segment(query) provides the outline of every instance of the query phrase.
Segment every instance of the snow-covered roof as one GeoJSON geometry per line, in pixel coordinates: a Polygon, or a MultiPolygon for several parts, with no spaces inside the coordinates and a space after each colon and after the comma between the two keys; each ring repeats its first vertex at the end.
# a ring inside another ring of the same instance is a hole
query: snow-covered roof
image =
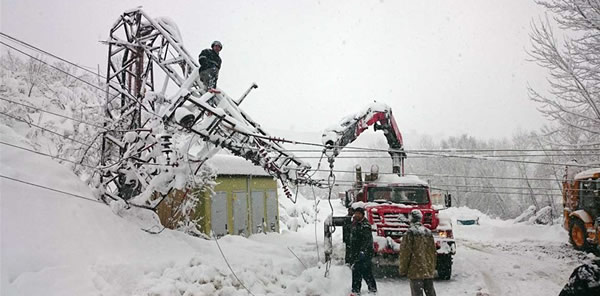
{"type": "Polygon", "coordinates": [[[242,175],[265,176],[270,176],[262,167],[255,165],[249,161],[237,156],[221,154],[218,154],[207,160],[206,164],[208,164],[216,169],[218,175],[242,175]]]}
{"type": "Polygon", "coordinates": [[[381,182],[387,184],[411,185],[429,186],[428,185],[428,183],[422,180],[418,177],[414,175],[408,175],[400,177],[400,176],[393,174],[380,174],[378,178],[377,182],[381,182]]]}
{"type": "Polygon", "coordinates": [[[592,178],[596,174],[600,174],[600,168],[593,168],[581,172],[575,175],[575,180],[585,179],[592,178]]]}

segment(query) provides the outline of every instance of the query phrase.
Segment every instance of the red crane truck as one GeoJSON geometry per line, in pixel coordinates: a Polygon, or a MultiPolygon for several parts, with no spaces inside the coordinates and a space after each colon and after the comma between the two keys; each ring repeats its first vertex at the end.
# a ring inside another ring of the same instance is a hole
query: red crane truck
{"type": "MultiPolygon", "coordinates": [[[[406,157],[403,146],[402,137],[389,107],[384,104],[374,104],[362,112],[347,118],[339,125],[326,130],[323,136],[323,142],[327,147],[330,163],[339,154],[340,150],[353,141],[372,124],[377,132],[382,129],[390,147],[388,151],[392,159],[392,174],[380,173],[378,166],[372,166],[371,171],[363,176],[361,168],[357,166],[355,181],[351,189],[345,192],[344,203],[347,207],[364,206],[366,216],[372,227],[375,255],[372,262],[377,266],[382,267],[398,267],[398,257],[399,245],[409,226],[408,215],[413,209],[419,209],[423,214],[423,225],[433,232],[437,250],[437,271],[439,279],[450,279],[452,271],[452,257],[456,252],[456,244],[453,236],[452,225],[448,219],[440,219],[439,212],[432,203],[430,189],[427,183],[414,176],[404,176],[404,161],[406,157]]],[[[341,216],[328,219],[325,226],[325,257],[330,261],[333,250],[331,245],[332,233],[335,226],[347,226],[351,221],[351,216],[341,216]]],[[[451,199],[449,195],[445,197],[445,207],[451,206],[451,199]]]]}

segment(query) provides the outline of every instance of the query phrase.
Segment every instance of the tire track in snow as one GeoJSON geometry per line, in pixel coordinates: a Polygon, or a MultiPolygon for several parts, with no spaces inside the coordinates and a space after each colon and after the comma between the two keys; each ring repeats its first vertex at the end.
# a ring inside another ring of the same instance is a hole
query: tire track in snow
{"type": "MultiPolygon", "coordinates": [[[[505,245],[501,244],[487,244],[473,241],[461,240],[460,245],[465,247],[465,251],[469,250],[480,255],[473,254],[474,260],[468,260],[474,268],[482,272],[483,280],[492,295],[502,295],[527,294],[548,295],[557,294],[570,273],[572,260],[564,260],[563,255],[548,249],[547,243],[529,241],[524,243],[516,242],[505,245]],[[524,289],[531,289],[526,293],[524,289]]],[[[574,252],[568,259],[580,256],[574,252]]],[[[560,251],[563,246],[555,246],[560,251]]]]}

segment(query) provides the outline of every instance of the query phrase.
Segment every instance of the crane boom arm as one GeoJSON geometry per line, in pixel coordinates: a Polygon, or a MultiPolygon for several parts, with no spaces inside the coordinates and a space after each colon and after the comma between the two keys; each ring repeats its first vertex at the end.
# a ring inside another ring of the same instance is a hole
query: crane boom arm
{"type": "Polygon", "coordinates": [[[349,144],[355,141],[369,126],[373,126],[375,131],[382,130],[385,136],[389,146],[389,153],[392,159],[393,172],[399,174],[404,175],[404,160],[406,156],[404,149],[402,135],[397,125],[391,109],[388,105],[380,103],[373,103],[362,111],[354,115],[346,117],[339,124],[325,130],[322,136],[322,142],[326,147],[325,149],[334,157],[338,155],[341,150],[349,144]]]}

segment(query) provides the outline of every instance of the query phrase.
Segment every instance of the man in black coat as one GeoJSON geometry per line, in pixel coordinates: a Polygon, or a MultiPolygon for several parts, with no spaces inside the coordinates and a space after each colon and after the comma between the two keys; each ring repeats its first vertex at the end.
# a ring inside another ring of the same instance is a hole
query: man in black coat
{"type": "Polygon", "coordinates": [[[361,207],[355,208],[351,230],[350,243],[351,247],[350,262],[353,262],[352,269],[352,291],[353,295],[360,295],[362,280],[363,278],[367,284],[369,292],[373,293],[377,293],[377,286],[372,271],[372,264],[371,259],[374,253],[373,246],[373,240],[371,226],[365,217],[365,209],[361,207]]]}
{"type": "Polygon", "coordinates": [[[585,296],[600,295],[600,258],[597,258],[591,262],[581,265],[574,270],[571,275],[568,282],[564,287],[558,296],[585,296]]]}
{"type": "Polygon", "coordinates": [[[200,53],[199,57],[200,69],[199,68],[200,79],[207,88],[208,91],[214,91],[217,82],[218,76],[222,61],[218,53],[222,50],[222,44],[218,41],[214,41],[209,49],[205,49],[200,53]]]}
{"type": "Polygon", "coordinates": [[[351,259],[351,251],[352,253],[351,246],[351,240],[350,242],[351,236],[352,220],[354,213],[354,209],[350,206],[347,210],[347,219],[344,223],[343,228],[343,241],[345,245],[345,264],[349,266],[351,266],[353,263],[351,259]]]}

